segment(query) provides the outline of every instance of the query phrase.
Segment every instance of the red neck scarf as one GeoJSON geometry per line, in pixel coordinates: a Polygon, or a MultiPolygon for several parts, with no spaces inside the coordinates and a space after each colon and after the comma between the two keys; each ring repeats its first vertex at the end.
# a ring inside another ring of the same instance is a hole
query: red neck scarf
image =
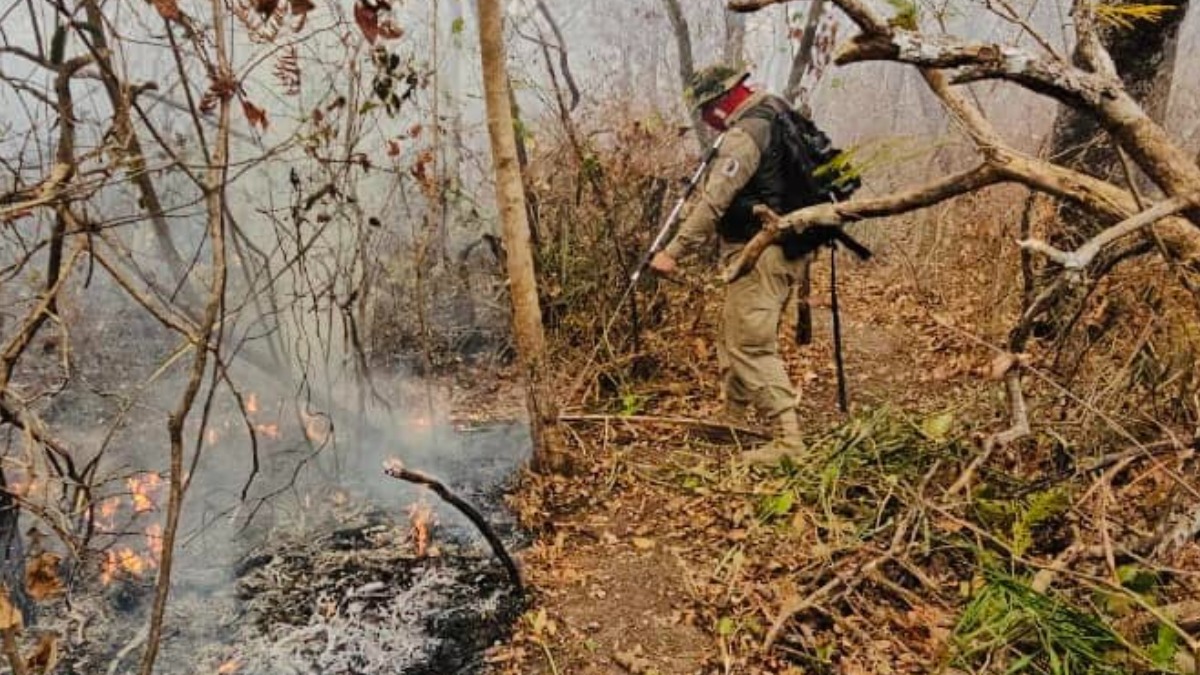
{"type": "Polygon", "coordinates": [[[723,131],[727,128],[727,119],[754,93],[754,89],[749,86],[743,81],[721,97],[713,104],[706,107],[703,112],[703,118],[706,123],[718,130],[723,131]]]}

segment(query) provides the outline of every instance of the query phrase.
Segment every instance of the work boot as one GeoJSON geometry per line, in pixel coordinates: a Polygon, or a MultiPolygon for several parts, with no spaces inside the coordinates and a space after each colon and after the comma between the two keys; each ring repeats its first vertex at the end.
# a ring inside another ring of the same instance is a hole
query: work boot
{"type": "Polygon", "coordinates": [[[806,450],[802,437],[798,416],[794,408],[789,408],[773,418],[772,423],[773,437],[771,441],[753,450],[744,453],[741,458],[744,463],[759,465],[773,465],[787,457],[796,462],[805,456],[806,450]]]}

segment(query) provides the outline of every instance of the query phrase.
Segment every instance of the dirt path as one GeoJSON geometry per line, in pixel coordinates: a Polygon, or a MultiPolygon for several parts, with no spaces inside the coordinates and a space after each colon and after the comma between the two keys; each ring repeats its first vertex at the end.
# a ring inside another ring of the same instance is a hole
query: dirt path
{"type": "MultiPolygon", "coordinates": [[[[567,478],[529,478],[513,501],[524,521],[538,527],[538,540],[522,557],[537,597],[533,608],[520,623],[514,642],[497,649],[493,656],[497,673],[622,673],[671,675],[744,672],[800,673],[792,665],[750,656],[788,590],[786,578],[794,573],[819,539],[806,524],[762,516],[762,504],[773,488],[770,481],[734,461],[740,439],[715,437],[698,427],[613,421],[578,423],[571,427],[584,455],[584,475],[567,478]]],[[[961,388],[974,380],[962,356],[942,370],[921,368],[922,355],[946,336],[934,337],[928,324],[898,315],[883,319],[873,313],[890,290],[860,282],[842,288],[845,355],[853,406],[858,409],[883,401],[932,407],[962,397],[961,388]]],[[[809,429],[820,430],[843,418],[837,411],[827,292],[819,286],[815,294],[815,341],[801,349],[787,341],[785,352],[809,429]]],[[[665,412],[703,418],[715,409],[715,364],[708,361],[701,381],[685,383],[692,398],[664,399],[665,412]]],[[[695,335],[670,337],[675,342],[709,339],[702,326],[695,335]]],[[[862,663],[881,663],[898,660],[864,653],[862,663]]]]}

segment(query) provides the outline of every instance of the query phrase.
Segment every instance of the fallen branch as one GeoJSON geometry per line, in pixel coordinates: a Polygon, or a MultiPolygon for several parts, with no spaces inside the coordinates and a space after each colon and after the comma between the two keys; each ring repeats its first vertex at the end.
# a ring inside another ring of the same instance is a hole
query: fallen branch
{"type": "Polygon", "coordinates": [[[986,162],[976,167],[887,197],[856,199],[839,203],[824,203],[803,208],[778,217],[764,216],[763,228],[744,248],[724,272],[723,279],[729,284],[750,271],[763,251],[778,241],[790,229],[801,232],[811,226],[840,226],[869,218],[901,214],[932,206],[948,199],[1006,180],[999,170],[986,162]]]}
{"type": "Polygon", "coordinates": [[[671,417],[631,415],[576,414],[578,415],[560,415],[559,420],[563,422],[624,422],[642,424],[658,424],[674,426],[688,426],[711,430],[729,432],[762,438],[770,438],[771,434],[767,430],[715,420],[711,420],[683,417],[671,417]]]}
{"type": "Polygon", "coordinates": [[[424,473],[407,469],[399,459],[392,459],[385,462],[384,473],[393,478],[424,486],[430,489],[468,518],[479,530],[488,542],[492,550],[504,565],[519,595],[524,595],[524,584],[519,568],[485,518],[471,505],[450,491],[443,483],[424,473]]]}
{"type": "Polygon", "coordinates": [[[1018,242],[1022,249],[1042,254],[1071,272],[1080,272],[1090,265],[1104,246],[1141,229],[1189,208],[1193,200],[1186,197],[1173,197],[1104,230],[1073,251],[1063,251],[1039,239],[1028,239],[1018,242]]]}

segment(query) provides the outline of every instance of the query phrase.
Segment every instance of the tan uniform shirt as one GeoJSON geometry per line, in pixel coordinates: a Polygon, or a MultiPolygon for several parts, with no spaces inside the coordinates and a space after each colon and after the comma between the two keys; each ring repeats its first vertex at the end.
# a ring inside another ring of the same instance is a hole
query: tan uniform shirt
{"type": "Polygon", "coordinates": [[[743,189],[758,169],[761,156],[760,149],[749,132],[737,124],[744,113],[760,103],[767,96],[763,91],[750,96],[731,116],[728,123],[730,128],[717,154],[707,172],[702,188],[693,194],[687,205],[687,214],[680,226],[677,234],[664,250],[668,255],[677,260],[697,252],[714,233],[717,224],[738,193],[743,189]]]}

